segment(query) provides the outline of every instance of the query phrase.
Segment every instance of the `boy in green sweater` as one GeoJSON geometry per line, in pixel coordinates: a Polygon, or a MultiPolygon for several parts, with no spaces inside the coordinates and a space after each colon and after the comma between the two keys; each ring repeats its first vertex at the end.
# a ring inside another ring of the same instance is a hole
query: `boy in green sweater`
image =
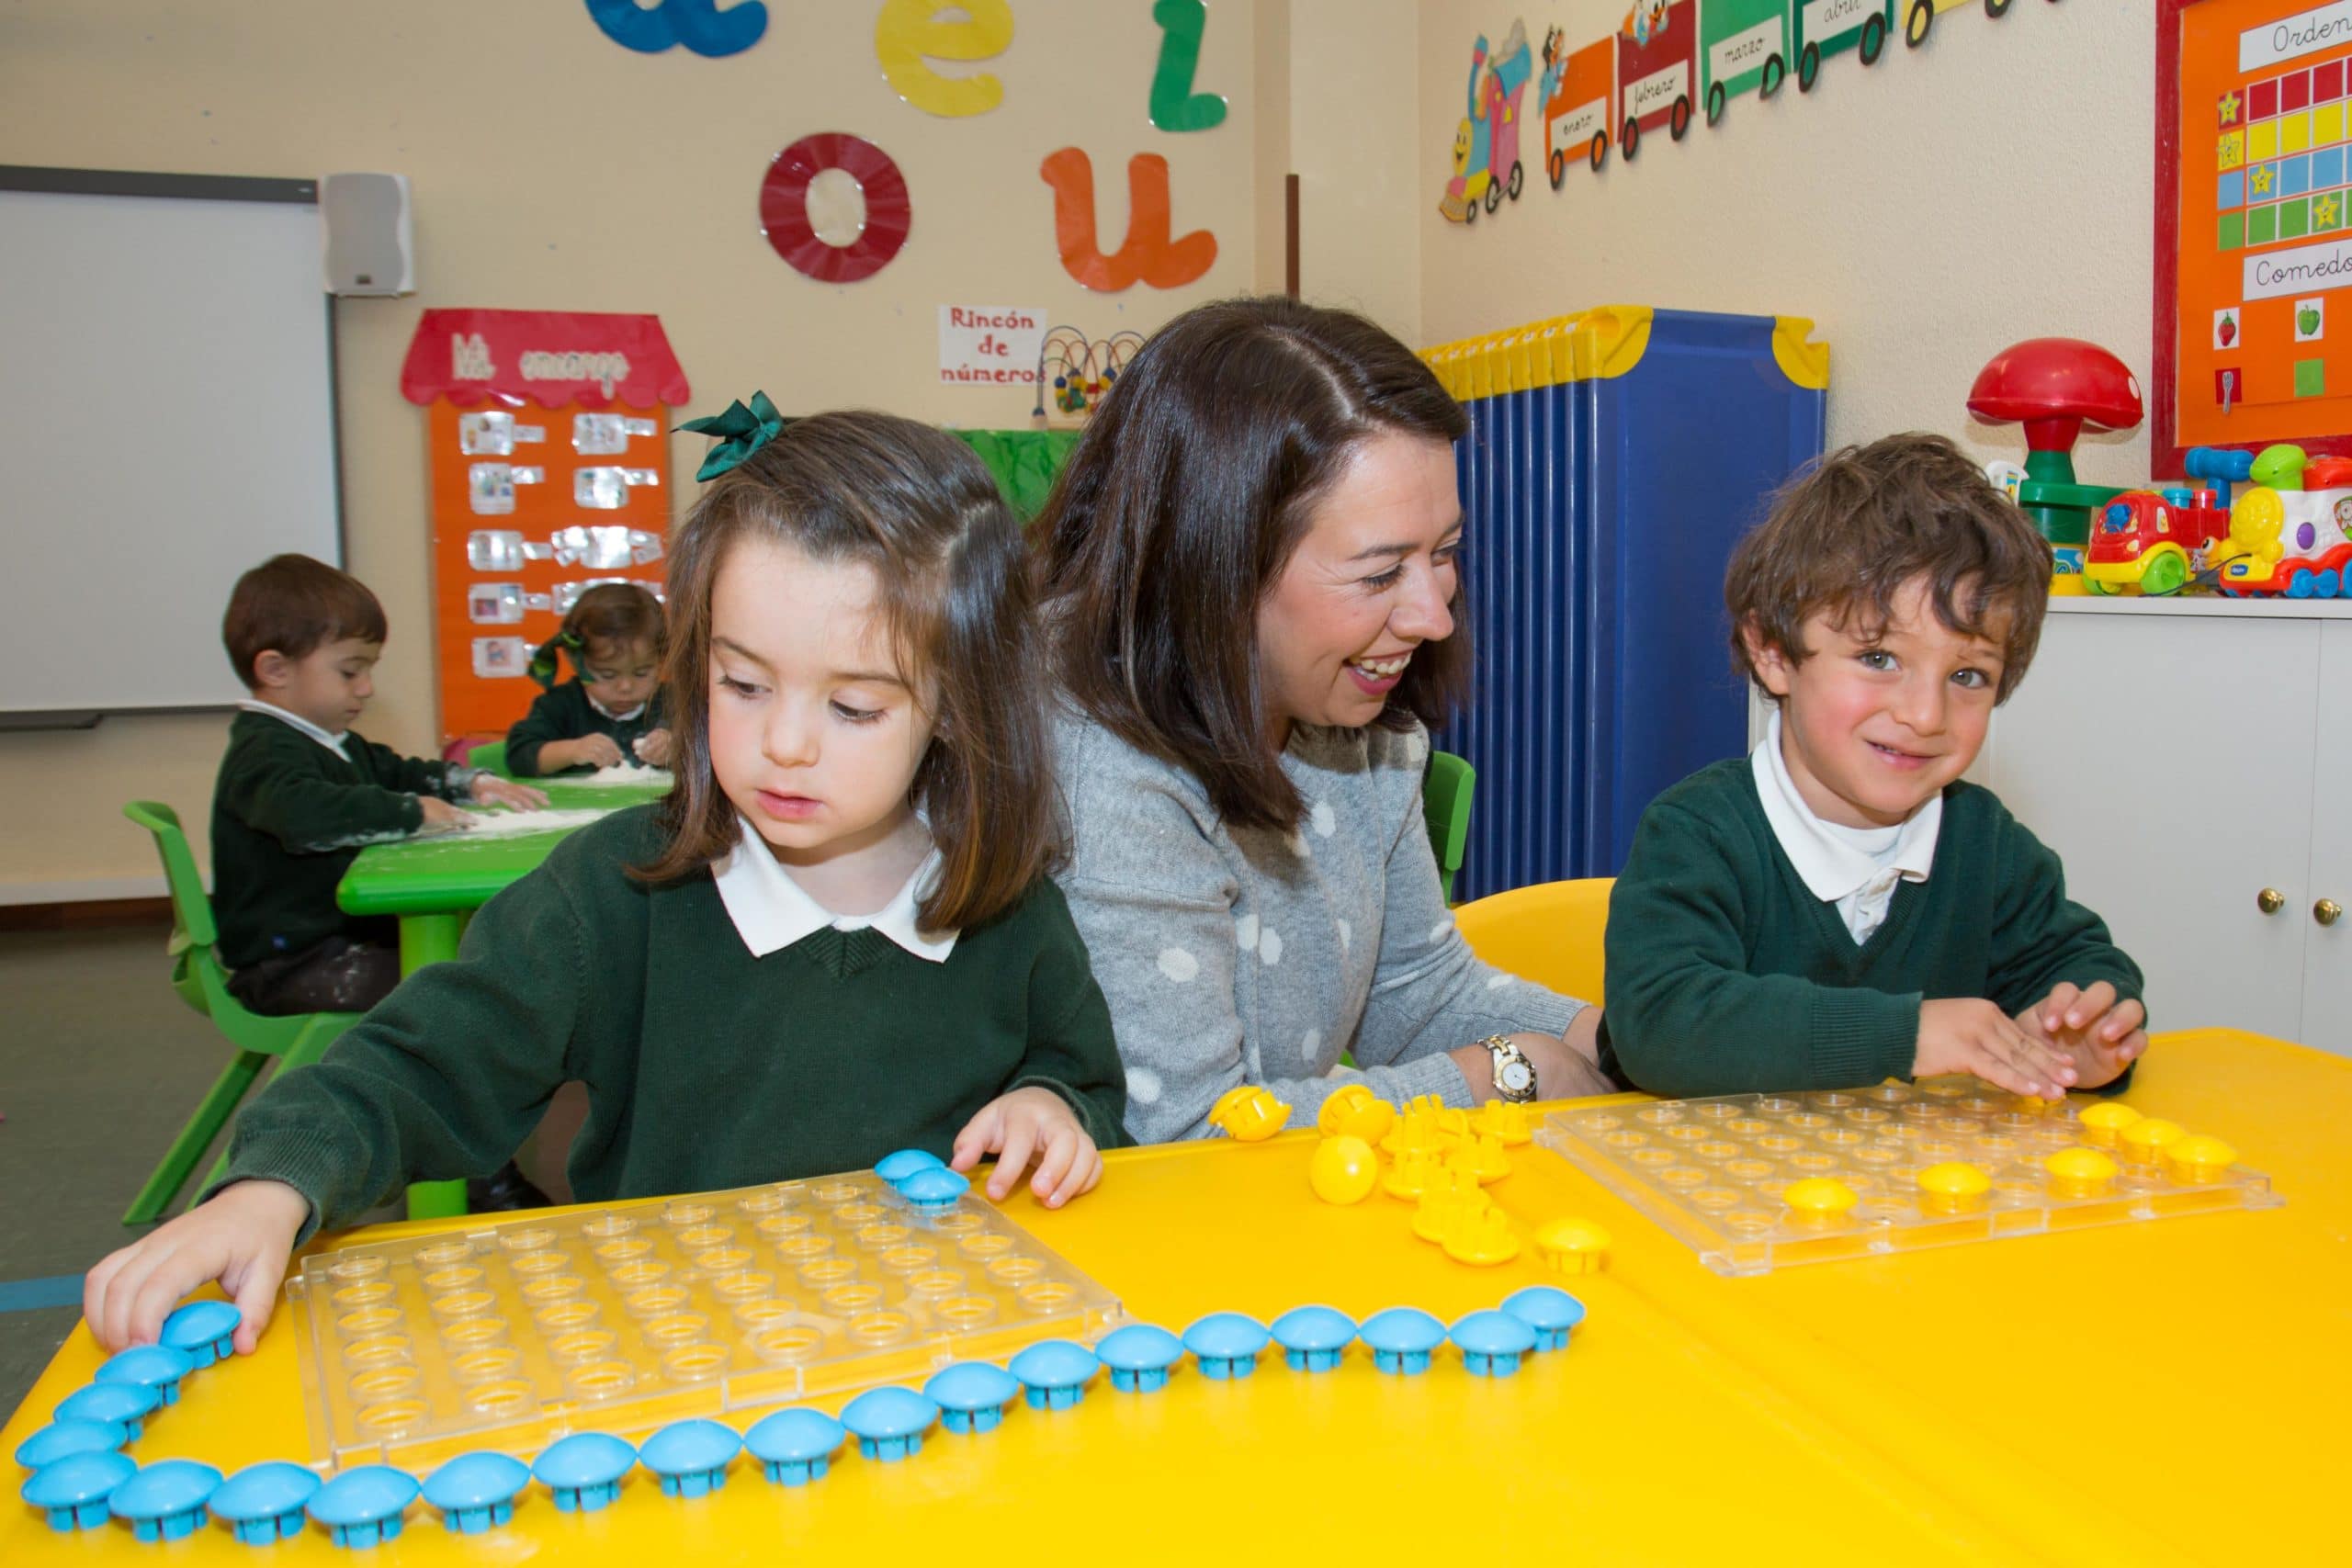
{"type": "Polygon", "coordinates": [[[335,887],[363,845],[412,835],[423,828],[462,829],[471,821],[452,801],[544,807],[543,793],[459,764],[401,756],[349,730],[372,694],[372,673],[387,635],[386,616],[373,592],[350,575],[303,555],[277,555],[240,577],[223,621],[223,639],[232,663],[251,694],[233,721],[216,784],[211,825],[219,956],[233,971],[228,987],[252,1010],[268,1015],[367,1010],[389,994],[400,978],[396,939],[388,920],[362,920],[341,912],[335,887]]]}
{"type": "Polygon", "coordinates": [[[1861,1086],[1889,1078],[1968,1073],[2020,1094],[2057,1097],[2069,1089],[2120,1088],[2146,1043],[2141,973],[2095,914],[2066,897],[2061,862],[1984,789],[1960,779],[1981,748],[1993,709],[2020,683],[2041,631],[2051,570],[2047,544],[1948,439],[1915,433],[1834,453],[1792,486],[1734,555],[1725,581],[1736,666],[1774,699],[1766,738],[1750,757],[1710,765],[1658,797],[1645,812],[1610,903],[1601,1063],[1623,1080],[1669,1097],[1861,1086]]]}

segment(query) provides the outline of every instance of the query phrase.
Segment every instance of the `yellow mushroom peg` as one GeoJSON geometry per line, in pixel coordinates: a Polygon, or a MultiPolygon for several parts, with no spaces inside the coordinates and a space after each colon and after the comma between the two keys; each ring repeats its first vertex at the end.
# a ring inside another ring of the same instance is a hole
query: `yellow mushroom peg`
{"type": "Polygon", "coordinates": [[[1473,1179],[1462,1184],[1449,1178],[1425,1189],[1419,1195],[1412,1226],[1415,1235],[1421,1239],[1442,1247],[1465,1213],[1480,1213],[1494,1205],[1473,1179]]]}
{"type": "Polygon", "coordinates": [[[1442,1242],[1448,1257],[1474,1267],[1490,1267],[1510,1261],[1519,1254],[1521,1244],[1510,1226],[1508,1215],[1498,1207],[1489,1204],[1473,1210],[1466,1202],[1442,1242]]]}
{"type": "Polygon", "coordinates": [[[1285,1127],[1291,1108],[1261,1087],[1242,1085],[1226,1092],[1215,1103],[1207,1118],[1208,1122],[1238,1142],[1258,1142],[1272,1136],[1285,1127]]]}
{"type": "Polygon", "coordinates": [[[1495,1181],[1510,1173],[1511,1165],[1499,1138],[1492,1134],[1484,1134],[1460,1142],[1444,1156],[1448,1169],[1464,1171],[1480,1183],[1495,1181]]]}
{"type": "Polygon", "coordinates": [[[2049,1186],[2053,1195],[2067,1198],[2090,1198],[2103,1196],[2110,1190],[2119,1169],[2114,1159],[2094,1148],[2075,1146],[2056,1151],[2042,1162],[2050,1179],[2049,1186]]]}
{"type": "Polygon", "coordinates": [[[1370,1145],[1359,1138],[1344,1134],[1321,1140],[1310,1160],[1309,1176],[1311,1189],[1319,1199],[1334,1204],[1355,1204],[1368,1196],[1379,1181],[1379,1158],[1370,1145]]]}
{"type": "Polygon", "coordinates": [[[1607,1267],[1612,1239],[1607,1229],[1588,1219],[1571,1216],[1551,1221],[1538,1230],[1534,1242],[1546,1266],[1559,1273],[1578,1274],[1600,1271],[1607,1267]]]}
{"type": "Polygon", "coordinates": [[[1983,1209],[1992,1184],[1984,1170],[1966,1162],[1946,1161],[1922,1169],[1917,1178],[1922,1212],[1936,1214],[1962,1214],[1983,1209]]]}
{"type": "Polygon", "coordinates": [[[1442,1179],[1442,1167],[1441,1156],[1432,1149],[1411,1148],[1397,1154],[1390,1173],[1382,1185],[1390,1195],[1408,1201],[1414,1200],[1442,1179]]]}
{"type": "Polygon", "coordinates": [[[1492,1136],[1506,1147],[1517,1147],[1532,1141],[1532,1132],[1525,1104],[1494,1099],[1482,1106],[1471,1123],[1473,1131],[1483,1136],[1492,1136]]]}
{"type": "Polygon", "coordinates": [[[2154,1117],[2143,1117],[2122,1127],[2118,1134],[2119,1145],[2123,1159],[2135,1164],[2153,1164],[2158,1162],[2165,1145],[2187,1135],[2186,1131],[2176,1122],[2154,1117]]]}
{"type": "Polygon", "coordinates": [[[1343,1123],[1350,1111],[1378,1100],[1368,1086],[1359,1083],[1349,1083],[1333,1091],[1323,1102],[1317,1118],[1317,1130],[1327,1136],[1339,1135],[1347,1130],[1343,1123]]]}
{"type": "Polygon", "coordinates": [[[1860,1196],[1847,1184],[1830,1178],[1812,1178],[1792,1184],[1781,1193],[1794,1224],[1809,1228],[1829,1229],[1844,1224],[1860,1196]]]}
{"type": "Polygon", "coordinates": [[[2174,1180],[2186,1184],[2208,1184],[2222,1180],[2236,1162],[2237,1151],[2220,1138],[2204,1134],[2190,1134],[2176,1139],[2162,1147],[2163,1161],[2174,1180]]]}
{"type": "Polygon", "coordinates": [[[2117,1146],[2121,1131],[2143,1119],[2143,1113],[2130,1106],[2112,1100],[2102,1100],[2087,1106],[2078,1114],[2077,1122],[2084,1141],[2095,1146],[2109,1148],[2117,1146]]]}
{"type": "Polygon", "coordinates": [[[1338,1134],[1358,1137],[1376,1147],[1395,1125],[1397,1112],[1391,1103],[1375,1096],[1359,1101],[1354,1101],[1340,1118],[1335,1130],[1338,1134]]]}

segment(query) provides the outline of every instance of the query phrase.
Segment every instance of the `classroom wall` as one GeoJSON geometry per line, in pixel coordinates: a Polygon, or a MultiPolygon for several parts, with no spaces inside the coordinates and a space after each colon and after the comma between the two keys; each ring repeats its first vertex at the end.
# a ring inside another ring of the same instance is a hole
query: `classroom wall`
{"type": "MultiPolygon", "coordinates": [[[[383,597],[393,630],[364,732],[411,751],[434,748],[423,412],[400,398],[398,369],[420,310],[432,305],[659,312],[693,383],[697,414],[763,387],[786,411],[865,404],[960,425],[1025,427],[1029,392],[936,383],[936,306],[944,302],[1041,306],[1093,332],[1152,328],[1178,310],[1260,282],[1255,8],[1244,0],[1213,5],[1195,87],[1228,98],[1223,127],[1179,136],[1155,130],[1146,106],[1159,36],[1148,4],[1013,0],[1013,44],[994,61],[940,69],[1000,76],[1005,102],[982,117],[938,119],[899,100],[876,64],[873,0],[769,0],[767,36],[733,58],[635,54],[604,38],[579,0],[408,0],[388,6],[269,0],[22,0],[0,9],[0,163],[292,177],[341,170],[399,171],[413,181],[419,295],[339,303],[339,389],[348,564],[383,597]],[[757,232],[757,186],[772,154],[806,133],[830,129],[866,136],[900,164],[914,200],[911,237],[889,267],[856,285],[821,286],[788,267],[757,232]],[[1216,232],[1219,260],[1195,285],[1098,296],[1066,276],[1054,246],[1052,195],[1036,172],[1046,152],[1075,143],[1094,159],[1100,231],[1109,250],[1126,231],[1126,159],[1155,151],[1170,163],[1175,228],[1216,232]]],[[[225,716],[112,716],[91,733],[0,736],[0,903],[160,891],[152,848],[118,813],[122,800],[149,795],[175,804],[201,843],[225,716]]],[[[169,418],[169,397],[126,388],[121,415],[169,418]]],[[[685,491],[706,442],[676,439],[672,460],[685,491]]],[[[1391,48],[1392,79],[1409,92],[1409,48],[1391,48]]],[[[221,658],[206,649],[156,649],[155,658],[221,658]]]]}
{"type": "MultiPolygon", "coordinates": [[[[1544,27],[1560,25],[1571,50],[1618,28],[1628,0],[1532,0],[1519,10],[1500,0],[1430,0],[1421,7],[1420,139],[1416,160],[1424,341],[1434,343],[1603,303],[1808,316],[1833,350],[1827,437],[1833,446],[1915,426],[1951,434],[1984,458],[2024,457],[2018,427],[1972,425],[1964,403],[1977,368],[2007,343],[2041,334],[2083,337],[2108,346],[2146,380],[2151,348],[2154,8],[2148,0],[2020,0],[1998,21],[1973,4],[1941,13],[1925,47],[1911,51],[1897,36],[1867,71],[1850,51],[1826,62],[1814,92],[1800,95],[1794,71],[1773,101],[1736,98],[1712,131],[1699,112],[1683,143],[1647,132],[1633,166],[1612,155],[1599,176],[1573,163],[1557,194],[1541,172],[1542,116],[1533,81],[1528,86],[1523,196],[1465,229],[1438,216],[1475,36],[1483,30],[1498,46],[1518,14],[1539,57],[1544,27]]],[[[2146,430],[2130,436],[2086,436],[2076,455],[2085,481],[2122,484],[2149,478],[2146,430]]]]}

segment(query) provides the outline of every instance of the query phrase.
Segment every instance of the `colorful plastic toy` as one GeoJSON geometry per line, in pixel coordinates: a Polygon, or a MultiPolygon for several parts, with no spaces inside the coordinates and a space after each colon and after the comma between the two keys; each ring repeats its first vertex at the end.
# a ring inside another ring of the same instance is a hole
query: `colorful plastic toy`
{"type": "Polygon", "coordinates": [[[2125,1126],[2118,1134],[2118,1145],[2126,1161],[2143,1164],[2153,1164],[2158,1161],[2165,1145],[2187,1135],[2186,1131],[2176,1122],[2159,1118],[2143,1116],[2139,1120],[2125,1126]]]}
{"type": "Polygon", "coordinates": [[[54,1422],[90,1421],[120,1426],[132,1442],[141,1436],[143,1418],[160,1405],[161,1394],[153,1387],[119,1382],[90,1383],[60,1402],[52,1413],[54,1422]]]}
{"type": "MultiPolygon", "coordinates": [[[[977,1434],[990,1431],[1000,1424],[1008,1404],[1023,1393],[1023,1381],[1005,1370],[989,1362],[971,1361],[954,1364],[934,1374],[925,1384],[922,1393],[942,1408],[942,1425],[950,1432],[977,1434]]],[[[1033,1347],[1023,1355],[1034,1354],[1040,1347],[1033,1347]]]]}
{"type": "Polygon", "coordinates": [[[2248,477],[2253,483],[2230,503],[2228,538],[2215,549],[2219,559],[2218,587],[2231,597],[2281,595],[2296,599],[2352,595],[2352,459],[2327,457],[2307,460],[2301,447],[2282,445],[2267,448],[2251,461],[2248,477]]]}
{"type": "Polygon", "coordinates": [[[1124,1392],[1152,1392],[1165,1387],[1170,1370],[1183,1353],[1183,1344],[1175,1335],[1155,1325],[1131,1324],[1111,1332],[1096,1346],[1095,1354],[1110,1371],[1113,1388],[1124,1392]]]}
{"type": "Polygon", "coordinates": [[[1464,1368],[1474,1375],[1498,1377],[1512,1376],[1519,1369],[1521,1358],[1536,1348],[1536,1329],[1519,1317],[1501,1311],[1483,1310],[1470,1313],[1455,1323],[1449,1335],[1461,1352],[1464,1368]]]}
{"type": "Polygon", "coordinates": [[[969,1190],[970,1182],[960,1173],[942,1168],[919,1170],[897,1184],[897,1190],[918,1212],[941,1213],[952,1208],[969,1190]]]}
{"type": "MultiPolygon", "coordinates": [[[[1562,30],[1555,27],[1548,29],[1542,52],[1545,66],[1538,96],[1544,112],[1547,175],[1553,189],[1561,188],[1569,159],[1581,158],[1597,173],[1605,164],[1612,138],[1611,124],[1616,49],[1614,36],[1605,37],[1562,57],[1562,30]]],[[[1776,6],[1785,0],[1770,0],[1776,6]]]]}
{"type": "Polygon", "coordinates": [[[479,1450],[455,1457],[438,1467],[424,1482],[421,1490],[426,1503],[440,1511],[445,1529],[454,1533],[477,1534],[510,1521],[515,1497],[530,1483],[531,1470],[520,1461],[504,1453],[479,1450]]]}
{"type": "Polygon", "coordinates": [[[2110,352],[2083,340],[2052,337],[2026,340],[2004,349],[1981,369],[1972,387],[1967,406],[1976,418],[1992,423],[2022,423],[2030,450],[2017,501],[2053,546],[2053,592],[2078,592],[2092,510],[2122,493],[2114,488],[2078,484],[2072,461],[2072,447],[2085,426],[2101,431],[2136,428],[2143,417],[2141,389],[2127,367],[2110,352]]]}
{"type": "Polygon", "coordinates": [[[128,1430],[119,1423],[96,1421],[85,1418],[56,1421],[32,1433],[18,1446],[14,1456],[17,1462],[28,1472],[39,1470],[76,1454],[119,1450],[130,1440],[128,1430]]]}
{"type": "Polygon", "coordinates": [[[242,1323],[242,1314],[233,1303],[213,1298],[187,1303],[165,1317],[159,1338],[163,1346],[186,1352],[198,1370],[231,1355],[233,1349],[233,1335],[242,1323]]]}
{"type": "Polygon", "coordinates": [[[344,1547],[369,1547],[397,1539],[403,1526],[405,1509],[421,1490],[415,1479],[404,1471],[383,1465],[365,1465],[345,1472],[325,1483],[308,1501],[307,1510],[312,1518],[328,1527],[333,1543],[344,1547]]]}
{"type": "Polygon", "coordinates": [[[1550,1286],[1530,1286],[1516,1292],[1500,1303],[1500,1310],[1526,1324],[1535,1334],[1533,1348],[1538,1351],[1558,1350],[1566,1347],[1572,1331],[1586,1316],[1586,1308],[1579,1299],[1550,1286]]]}
{"type": "Polygon", "coordinates": [[[138,1472],[137,1462],[120,1452],[108,1450],[71,1455],[33,1472],[22,1484],[21,1495],[27,1503],[45,1511],[51,1529],[62,1532],[103,1527],[109,1516],[109,1499],[116,1489],[138,1472]]]}
{"type": "Polygon", "coordinates": [[[1547,1223],[1536,1234],[1536,1245],[1545,1265],[1556,1272],[1575,1274],[1596,1272],[1606,1268],[1612,1239],[1609,1232],[1595,1222],[1577,1217],[1567,1217],[1547,1223]]]}
{"type": "Polygon", "coordinates": [[[197,1368],[195,1359],[186,1351],[160,1344],[130,1348],[117,1354],[99,1366],[93,1382],[127,1383],[154,1389],[163,1406],[177,1403],[182,1381],[197,1368]]]}
{"type": "Polygon", "coordinates": [[[1321,1139],[1309,1162],[1310,1189],[1324,1201],[1343,1205],[1360,1202],[1373,1191],[1379,1179],[1379,1158],[1370,1144],[1354,1135],[1340,1135],[1321,1139]]]}
{"type": "Polygon", "coordinates": [[[1493,1267],[1517,1257],[1522,1247],[1505,1213],[1492,1204],[1475,1209],[1465,1204],[1446,1230],[1441,1242],[1447,1256],[1457,1261],[1476,1267],[1493,1267]]]}
{"type": "Polygon", "coordinates": [[[2083,566],[2084,583],[2095,595],[2126,592],[2167,596],[2179,591],[2227,552],[2232,513],[2216,503],[2215,491],[2175,490],[2161,493],[2146,491],[2125,491],[2096,508],[2083,566]]]}
{"type": "Polygon", "coordinates": [[[1358,1336],[1374,1350],[1375,1370],[1396,1375],[1417,1375],[1427,1371],[1431,1352],[1448,1337],[1444,1323],[1419,1308],[1393,1307],[1374,1314],[1361,1325],[1358,1336]]]}
{"type": "Polygon", "coordinates": [[[2051,1189],[2055,1195],[2069,1198],[2085,1198],[2104,1195],[2111,1190],[2119,1169],[2114,1159],[2093,1148],[2077,1146],[2063,1149],[2046,1157],[2043,1163],[2050,1179],[2051,1189]]]}
{"type": "Polygon", "coordinates": [[[1030,1407],[1039,1409],[1064,1409],[1081,1402],[1087,1383],[1100,1364],[1094,1354],[1071,1341],[1054,1339],[1030,1346],[1012,1358],[1009,1367],[1012,1376],[1020,1382],[1030,1407]]]}
{"type": "Polygon", "coordinates": [[[2192,1183],[2208,1183],[2221,1179],[2237,1161],[2235,1148],[2220,1139],[2207,1134],[2190,1134],[2161,1145],[2161,1157],[2175,1180],[2192,1183]]]}
{"type": "Polygon", "coordinates": [[[2115,1100],[2102,1100],[2085,1107],[2076,1119],[2084,1142],[2095,1146],[2112,1147],[2116,1145],[2121,1129],[2142,1119],[2143,1113],[2130,1106],[2115,1100]]]}
{"type": "Polygon", "coordinates": [[[874,1167],[875,1174],[894,1186],[922,1170],[945,1168],[945,1162],[926,1151],[916,1149],[901,1149],[886,1156],[874,1167]]]}
{"type": "Polygon", "coordinates": [[[1496,211],[1506,195],[1515,201],[1521,193],[1524,175],[1519,153],[1521,101],[1533,65],[1521,22],[1515,20],[1500,53],[1489,66],[1487,39],[1482,35],[1476,40],[1466,92],[1466,117],[1459,123],[1453,147],[1453,175],[1440,203],[1440,212],[1452,221],[1472,223],[1481,201],[1489,213],[1496,211]]]}
{"type": "Polygon", "coordinates": [[[1829,1178],[1816,1177],[1795,1181],[1781,1190],[1781,1200],[1787,1206],[1792,1224],[1827,1229],[1844,1224],[1860,1201],[1858,1192],[1845,1183],[1829,1178]]]}
{"type": "Polygon", "coordinates": [[[1960,1214],[1976,1212],[1984,1207],[1992,1184],[1988,1176],[1976,1166],[1963,1162],[1946,1161],[1922,1168],[1917,1178],[1922,1213],[1939,1214],[1960,1214]]]}
{"type": "Polygon", "coordinates": [[[1492,1137],[1504,1148],[1521,1146],[1532,1141],[1533,1131],[1525,1104],[1495,1099],[1486,1103],[1471,1120],[1471,1131],[1482,1138],[1492,1137]]]}
{"type": "Polygon", "coordinates": [[[562,1438],[540,1454],[533,1468],[536,1478],[548,1488],[559,1511],[594,1512],[616,1501],[622,1479],[638,1461],[637,1448],[619,1438],[601,1432],[580,1432],[562,1438]]]}
{"type": "Polygon", "coordinates": [[[207,1502],[208,1512],[231,1525],[235,1539],[248,1545],[263,1545],[299,1536],[304,1528],[306,1505],[322,1485],[321,1477],[303,1466],[284,1461],[266,1461],[245,1467],[221,1483],[207,1502]]]}
{"type": "Polygon", "coordinates": [[[842,1425],[857,1438],[861,1454],[866,1459],[886,1462],[901,1461],[920,1452],[925,1432],[940,1416],[939,1406],[909,1388],[892,1386],[869,1390],[850,1402],[841,1414],[842,1425]]]}
{"type": "Polygon", "coordinates": [[[762,1462],[767,1481],[786,1486],[801,1486],[826,1474],[831,1457],[847,1438],[847,1430],[840,1421],[820,1411],[797,1407],[775,1412],[752,1426],[745,1435],[745,1447],[762,1462]]]}
{"type": "Polygon", "coordinates": [[[1617,60],[1618,109],[1616,119],[1621,156],[1631,162],[1637,154],[1642,134],[1665,125],[1675,141],[1688,132],[1695,99],[1697,59],[1697,7],[1692,0],[1635,0],[1615,38],[1617,60]]]}
{"type": "Polygon", "coordinates": [[[1272,1338],[1266,1327],[1247,1314],[1226,1312],[1208,1314],[1193,1323],[1182,1335],[1183,1348],[1193,1354],[1203,1376],[1215,1380],[1248,1378],[1256,1369],[1258,1357],[1272,1338]]]}
{"type": "Polygon", "coordinates": [[[1283,1348],[1286,1363],[1295,1370],[1315,1373],[1337,1368],[1346,1347],[1356,1337],[1356,1324],[1344,1314],[1329,1306],[1310,1305],[1295,1308],[1278,1316],[1270,1326],[1271,1337],[1283,1348]]]}
{"type": "Polygon", "coordinates": [[[1226,1091],[1214,1104],[1206,1119],[1209,1123],[1238,1142],[1260,1142],[1284,1129],[1291,1108],[1262,1087],[1245,1085],[1226,1091]]]}
{"type": "Polygon", "coordinates": [[[733,1428],[712,1419],[695,1417],[671,1423],[651,1435],[639,1449],[639,1461],[658,1477],[662,1492],[666,1495],[686,1498],[699,1497],[725,1486],[728,1466],[742,1448],[742,1439],[733,1428]]]}

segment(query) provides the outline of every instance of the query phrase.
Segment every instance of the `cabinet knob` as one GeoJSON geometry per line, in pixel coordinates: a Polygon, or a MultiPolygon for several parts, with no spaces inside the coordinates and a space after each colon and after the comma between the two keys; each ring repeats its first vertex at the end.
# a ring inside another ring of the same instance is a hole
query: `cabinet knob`
{"type": "Polygon", "coordinates": [[[2257,894],[2257,906],[2261,913],[2266,916],[2275,914],[2282,908],[2286,901],[2285,896],[2277,889],[2266,887],[2257,894]]]}
{"type": "Polygon", "coordinates": [[[2313,919],[2323,927],[2333,926],[2343,914],[2343,906],[2333,899],[2322,898],[2313,905],[2313,919]]]}

